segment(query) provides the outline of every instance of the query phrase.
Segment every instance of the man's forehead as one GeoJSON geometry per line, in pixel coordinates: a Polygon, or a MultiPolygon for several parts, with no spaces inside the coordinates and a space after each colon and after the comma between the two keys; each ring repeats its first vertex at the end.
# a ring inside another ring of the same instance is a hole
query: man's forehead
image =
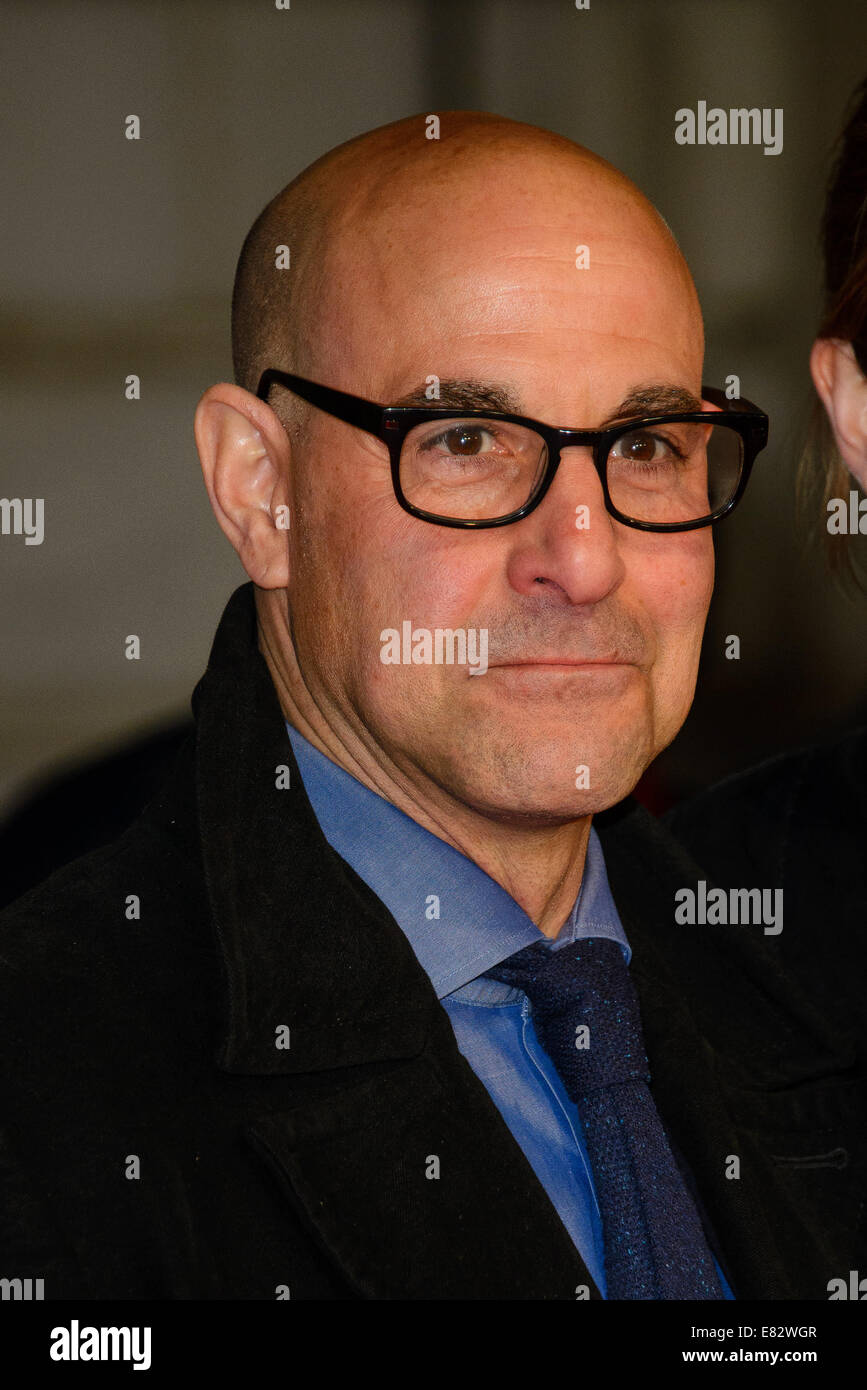
{"type": "Polygon", "coordinates": [[[448,357],[456,347],[483,355],[498,349],[530,357],[566,340],[591,347],[599,338],[635,335],[650,341],[657,336],[701,344],[700,312],[688,272],[665,248],[636,236],[612,237],[590,235],[588,246],[572,224],[547,220],[543,226],[489,223],[484,231],[454,220],[417,236],[401,238],[393,226],[387,238],[359,237],[321,279],[322,293],[315,308],[322,329],[355,357],[397,361],[405,353],[414,361],[420,346],[427,359],[448,357]]]}
{"type": "Polygon", "coordinates": [[[580,195],[567,181],[541,198],[529,183],[493,198],[471,180],[464,182],[457,176],[446,187],[416,187],[405,201],[395,189],[380,206],[358,205],[336,217],[321,252],[324,274],[321,282],[333,310],[345,315],[356,311],[373,318],[436,304],[436,312],[457,319],[469,308],[476,327],[484,320],[500,325],[509,314],[508,296],[520,289],[526,305],[537,295],[541,315],[595,298],[638,295],[645,301],[664,295],[693,312],[695,305],[691,280],[672,235],[650,207],[624,199],[580,195]]]}
{"type": "Polygon", "coordinates": [[[575,357],[609,357],[620,336],[674,346],[631,364],[617,385],[628,388],[661,376],[674,387],[696,385],[699,365],[676,369],[702,351],[700,315],[691,279],[670,230],[632,182],[592,154],[544,132],[487,136],[486,125],[477,143],[471,128],[458,140],[428,143],[407,131],[380,133],[337,155],[315,179],[321,194],[320,234],[304,259],[303,318],[314,327],[307,375],[380,399],[415,398],[417,384],[431,373],[465,380],[454,403],[471,409],[466,380],[473,376],[486,387],[477,407],[530,414],[514,384],[527,384],[525,369],[508,378],[509,359],[530,369],[547,358],[546,372],[574,375],[575,357]]]}

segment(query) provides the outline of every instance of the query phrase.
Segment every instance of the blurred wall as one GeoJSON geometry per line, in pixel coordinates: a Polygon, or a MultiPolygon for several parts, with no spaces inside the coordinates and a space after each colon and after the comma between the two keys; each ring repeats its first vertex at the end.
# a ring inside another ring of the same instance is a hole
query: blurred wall
{"type": "Polygon", "coordinates": [[[2,663],[0,690],[0,808],[21,794],[34,776],[186,709],[226,596],[245,576],[211,516],[193,448],[192,417],[198,396],[213,380],[231,378],[229,303],[235,263],[245,232],[263,204],[307,163],[351,135],[408,114],[470,106],[537,123],[586,143],[635,178],[669,220],[693,269],[705,311],[708,345],[705,379],[719,385],[730,372],[771,417],[771,438],[739,512],[718,529],[718,585],[705,646],[699,696],[684,732],[660,762],[660,774],[673,797],[763,755],[864,716],[867,687],[866,601],[846,602],[796,536],[792,481],[810,396],[807,356],[818,309],[817,227],[830,151],[849,93],[867,68],[867,17],[862,0],[659,0],[593,0],[585,12],[567,0],[406,0],[295,0],[285,12],[266,0],[191,0],[29,4],[6,0],[0,22],[4,60],[6,235],[2,266],[2,495],[45,498],[45,540],[39,547],[0,535],[2,663]],[[674,111],[703,99],[710,105],[784,108],[784,151],[774,158],[753,147],[683,147],[674,142],[674,111]],[[126,661],[123,641],[132,632],[141,638],[141,661],[126,661]],[[141,140],[124,139],[124,119],[132,112],[141,118],[141,140]],[[741,661],[724,660],[724,637],[741,636],[741,661]],[[124,399],[124,378],[141,375],[141,401],[124,399]]]}

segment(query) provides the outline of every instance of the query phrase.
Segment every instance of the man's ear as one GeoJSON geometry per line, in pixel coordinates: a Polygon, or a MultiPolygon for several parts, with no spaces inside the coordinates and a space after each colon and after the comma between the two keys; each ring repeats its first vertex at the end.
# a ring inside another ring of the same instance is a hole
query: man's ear
{"type": "Polygon", "coordinates": [[[861,487],[867,492],[867,381],[856,360],[851,343],[821,338],[814,341],[810,358],[810,368],[815,387],[828,416],[840,455],[847,467],[861,487]]]}
{"type": "Polygon", "coordinates": [[[248,575],[261,589],[287,588],[289,573],[289,551],[287,534],[289,519],[288,478],[291,448],[287,434],[271,408],[262,400],[234,384],[220,383],[209,388],[198,403],[194,424],[195,438],[208,495],[218,523],[237,552],[248,575]]]}

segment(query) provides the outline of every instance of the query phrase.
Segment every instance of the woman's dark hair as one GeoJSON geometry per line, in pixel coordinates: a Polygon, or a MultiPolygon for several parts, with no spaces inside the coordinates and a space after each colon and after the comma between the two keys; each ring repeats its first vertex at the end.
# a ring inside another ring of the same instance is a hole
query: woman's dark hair
{"type": "MultiPolygon", "coordinates": [[[[859,369],[867,376],[867,77],[852,96],[846,122],[838,141],[826,195],[821,230],[823,261],[823,309],[817,337],[851,342],[859,369]]],[[[829,537],[825,525],[829,499],[846,496],[855,483],[840,457],[826,413],[817,398],[814,407],[799,479],[801,502],[817,528],[820,524],[829,543],[827,549],[830,566],[838,575],[863,585],[865,576],[858,574],[851,545],[841,546],[839,537],[829,537]]]]}

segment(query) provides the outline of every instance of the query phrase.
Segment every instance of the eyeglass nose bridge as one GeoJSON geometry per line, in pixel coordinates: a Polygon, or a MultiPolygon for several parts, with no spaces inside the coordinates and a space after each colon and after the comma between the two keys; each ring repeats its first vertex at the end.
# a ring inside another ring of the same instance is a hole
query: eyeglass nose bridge
{"type": "Polygon", "coordinates": [[[602,432],[593,430],[565,428],[554,430],[560,448],[579,446],[592,446],[597,442],[602,432]]]}
{"type": "Polygon", "coordinates": [[[560,466],[563,449],[575,447],[585,447],[590,449],[592,461],[602,486],[604,496],[607,504],[608,500],[607,480],[604,467],[598,456],[598,445],[603,432],[596,430],[565,428],[549,430],[548,447],[550,455],[546,492],[550,486],[560,466]]]}

